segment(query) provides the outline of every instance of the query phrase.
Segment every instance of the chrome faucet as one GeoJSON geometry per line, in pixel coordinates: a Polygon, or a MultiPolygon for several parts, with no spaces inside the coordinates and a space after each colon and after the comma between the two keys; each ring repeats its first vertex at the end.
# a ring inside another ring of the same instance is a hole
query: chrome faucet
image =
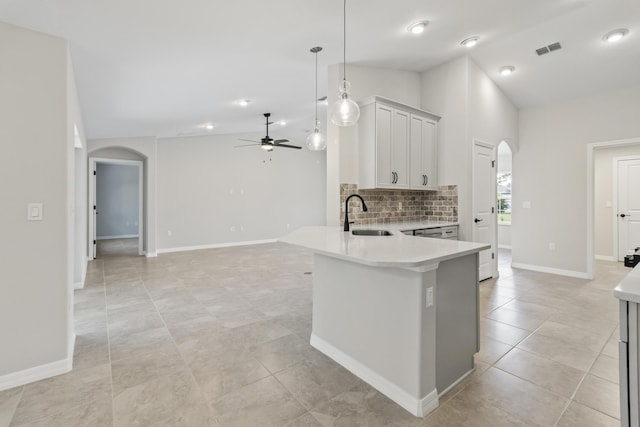
{"type": "Polygon", "coordinates": [[[365,213],[368,209],[363,198],[360,195],[356,194],[352,194],[346,198],[345,205],[345,214],[344,227],[344,231],[349,231],[350,229],[349,225],[350,223],[348,217],[348,212],[349,200],[354,197],[355,197],[359,198],[362,204],[362,209],[365,213]]]}

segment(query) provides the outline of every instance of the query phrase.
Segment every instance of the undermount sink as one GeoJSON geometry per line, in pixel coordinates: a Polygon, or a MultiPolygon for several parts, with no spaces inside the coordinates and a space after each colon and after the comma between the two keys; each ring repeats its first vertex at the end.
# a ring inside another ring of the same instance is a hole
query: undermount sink
{"type": "Polygon", "coordinates": [[[352,230],[352,234],[354,235],[361,236],[390,236],[394,235],[390,232],[386,230],[366,229],[355,229],[357,230],[352,230]]]}

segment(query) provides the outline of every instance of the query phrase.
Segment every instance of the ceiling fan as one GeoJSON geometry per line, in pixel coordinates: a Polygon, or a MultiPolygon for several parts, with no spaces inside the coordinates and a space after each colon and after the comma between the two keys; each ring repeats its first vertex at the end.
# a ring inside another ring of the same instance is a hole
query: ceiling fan
{"type": "Polygon", "coordinates": [[[272,151],[276,147],[291,148],[296,149],[300,149],[302,147],[283,143],[290,141],[286,139],[281,139],[275,140],[269,137],[269,125],[274,123],[269,121],[270,113],[263,113],[266,120],[266,136],[259,141],[261,142],[245,139],[239,139],[242,141],[253,142],[250,144],[236,146],[236,148],[240,147],[255,146],[261,146],[264,150],[268,151],[272,151]]]}

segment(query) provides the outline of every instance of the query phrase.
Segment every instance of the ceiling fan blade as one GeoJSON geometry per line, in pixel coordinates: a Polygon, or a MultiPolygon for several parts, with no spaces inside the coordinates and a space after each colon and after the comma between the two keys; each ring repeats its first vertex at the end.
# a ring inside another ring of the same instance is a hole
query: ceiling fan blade
{"type": "Polygon", "coordinates": [[[274,146],[278,147],[291,148],[296,149],[300,149],[303,147],[291,145],[285,144],[278,144],[274,146]]]}
{"type": "Polygon", "coordinates": [[[258,141],[246,139],[239,138],[238,140],[243,141],[258,143],[259,143],[258,141]]]}
{"type": "Polygon", "coordinates": [[[289,140],[287,139],[281,139],[273,141],[274,144],[279,144],[285,142],[289,142],[289,140]]]}
{"type": "Polygon", "coordinates": [[[245,147],[254,146],[259,146],[262,144],[256,143],[254,143],[252,144],[239,145],[233,147],[235,148],[245,147]]]}

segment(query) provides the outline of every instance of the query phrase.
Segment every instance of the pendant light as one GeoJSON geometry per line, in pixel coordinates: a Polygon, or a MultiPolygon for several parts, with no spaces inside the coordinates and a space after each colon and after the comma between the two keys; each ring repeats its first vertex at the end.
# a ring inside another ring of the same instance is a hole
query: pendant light
{"type": "Polygon", "coordinates": [[[319,130],[320,123],[318,120],[318,60],[318,54],[323,48],[318,46],[310,49],[311,52],[315,54],[315,122],[314,131],[307,137],[306,142],[308,148],[312,151],[321,151],[326,149],[327,143],[325,135],[319,130]]]}
{"type": "Polygon", "coordinates": [[[349,97],[350,88],[350,84],[346,79],[346,0],[344,0],[343,43],[343,79],[339,89],[340,93],[339,100],[332,106],[331,117],[332,123],[338,126],[349,126],[354,125],[358,121],[360,114],[359,106],[349,97]]]}

